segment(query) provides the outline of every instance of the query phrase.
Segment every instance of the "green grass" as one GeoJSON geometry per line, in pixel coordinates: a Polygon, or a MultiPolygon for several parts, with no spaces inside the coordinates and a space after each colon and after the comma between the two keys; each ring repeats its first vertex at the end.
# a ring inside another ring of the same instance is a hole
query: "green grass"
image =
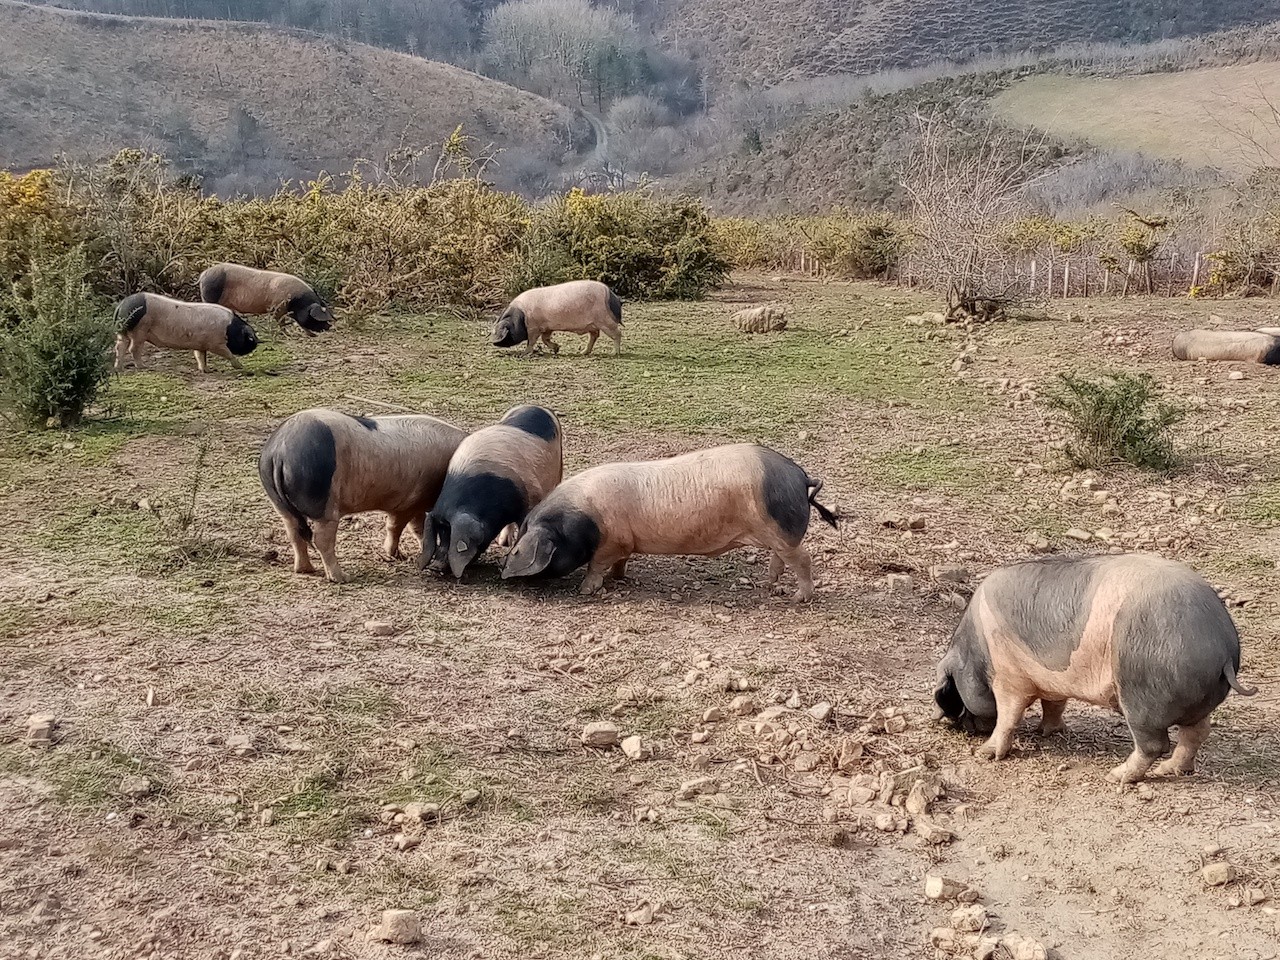
{"type": "Polygon", "coordinates": [[[927,491],[949,490],[959,492],[972,490],[990,485],[996,472],[995,466],[980,459],[974,452],[952,447],[929,446],[910,450],[897,450],[876,456],[866,463],[864,469],[879,483],[888,486],[927,491]]]}

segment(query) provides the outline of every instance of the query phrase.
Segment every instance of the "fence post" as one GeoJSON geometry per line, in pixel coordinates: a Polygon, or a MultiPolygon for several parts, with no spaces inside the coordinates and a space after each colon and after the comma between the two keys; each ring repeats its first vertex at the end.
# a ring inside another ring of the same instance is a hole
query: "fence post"
{"type": "Polygon", "coordinates": [[[1190,289],[1196,288],[1199,284],[1199,279],[1201,264],[1201,253],[1197,251],[1193,254],[1192,275],[1190,289]]]}

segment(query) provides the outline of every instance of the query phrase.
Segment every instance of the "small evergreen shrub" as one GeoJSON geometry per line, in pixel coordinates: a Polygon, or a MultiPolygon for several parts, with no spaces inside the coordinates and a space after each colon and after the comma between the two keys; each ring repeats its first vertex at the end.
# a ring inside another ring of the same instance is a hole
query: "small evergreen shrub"
{"type": "Polygon", "coordinates": [[[1067,448],[1068,457],[1078,466],[1095,469],[1120,460],[1144,469],[1168,470],[1177,462],[1170,430],[1186,416],[1182,408],[1160,400],[1157,386],[1150,375],[1109,374],[1094,380],[1062,374],[1060,388],[1046,395],[1047,404],[1059,413],[1077,438],[1067,448]]]}
{"type": "Polygon", "coordinates": [[[89,271],[83,246],[55,255],[37,253],[20,283],[14,282],[1,292],[3,322],[0,326],[0,400],[6,413],[30,429],[44,429],[53,421],[62,428],[75,426],[106,385],[111,374],[110,347],[115,337],[109,304],[95,296],[88,280],[89,271]]]}

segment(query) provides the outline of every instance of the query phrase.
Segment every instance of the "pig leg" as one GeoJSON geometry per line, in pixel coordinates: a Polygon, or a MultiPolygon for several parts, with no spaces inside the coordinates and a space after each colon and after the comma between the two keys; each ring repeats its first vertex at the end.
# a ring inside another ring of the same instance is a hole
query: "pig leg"
{"type": "Polygon", "coordinates": [[[141,361],[144,342],[141,338],[136,337],[130,340],[130,352],[135,369],[141,369],[141,361]]]}
{"type": "Polygon", "coordinates": [[[588,340],[587,345],[584,351],[584,355],[591,355],[592,352],[599,335],[598,331],[593,330],[588,332],[588,340]]]}
{"type": "Polygon", "coordinates": [[[1045,737],[1059,733],[1065,730],[1065,725],[1062,718],[1067,704],[1067,700],[1055,701],[1041,699],[1042,718],[1038,732],[1045,737]]]}
{"type": "Polygon", "coordinates": [[[408,527],[411,533],[418,539],[420,543],[425,543],[425,535],[424,531],[425,517],[419,516],[408,522],[408,527]]]}
{"type": "MultiPolygon", "coordinates": [[[[782,561],[790,568],[797,578],[799,584],[795,597],[796,601],[805,602],[811,601],[814,591],[811,569],[811,557],[808,551],[802,545],[798,545],[785,551],[780,554],[782,561]]],[[[771,572],[773,564],[771,560],[771,572]]]]}
{"type": "Polygon", "coordinates": [[[123,369],[124,361],[125,356],[128,350],[128,342],[124,337],[119,337],[116,342],[115,349],[115,356],[114,369],[118,372],[123,369]]]}
{"type": "Polygon", "coordinates": [[[1154,767],[1151,771],[1152,776],[1172,776],[1193,774],[1194,770],[1196,754],[1210,734],[1210,723],[1207,717],[1196,724],[1179,726],[1179,738],[1171,757],[1154,767]]]}
{"type": "Polygon", "coordinates": [[[550,331],[541,334],[541,342],[545,344],[552,352],[553,354],[558,355],[559,349],[559,345],[553,342],[550,331]]]}
{"type": "Polygon", "coordinates": [[[237,370],[244,370],[243,365],[237,356],[231,353],[229,349],[223,347],[212,351],[215,355],[220,356],[227,360],[237,370]]]}
{"type": "Polygon", "coordinates": [[[290,541],[294,557],[294,572],[300,574],[315,574],[315,569],[310,558],[308,542],[301,526],[296,519],[288,515],[280,514],[290,541]]]}
{"type": "Polygon", "coordinates": [[[1153,727],[1138,727],[1131,718],[1129,723],[1136,747],[1126,761],[1109,772],[1108,778],[1121,784],[1135,783],[1142,780],[1151,766],[1169,749],[1170,743],[1167,728],[1153,727]]]}
{"type": "Polygon", "coordinates": [[[781,556],[774,551],[771,555],[767,581],[768,586],[773,587],[778,581],[784,569],[785,564],[781,556]]]}
{"type": "Polygon", "coordinates": [[[590,595],[603,588],[606,573],[622,564],[624,568],[629,555],[617,548],[609,550],[602,546],[598,550],[588,566],[588,572],[580,586],[579,592],[583,595],[590,595]]]}
{"type": "Polygon", "coordinates": [[[320,520],[315,523],[314,528],[313,541],[321,555],[327,579],[336,583],[346,582],[348,578],[340,566],[336,553],[336,540],[338,528],[338,521],[320,520]]]}
{"type": "Polygon", "coordinates": [[[620,355],[622,352],[622,332],[621,328],[615,324],[612,328],[606,331],[607,335],[612,339],[615,345],[615,355],[620,355]]]}
{"type": "Polygon", "coordinates": [[[1027,708],[1035,698],[1023,690],[1011,688],[1008,684],[1001,684],[998,680],[992,685],[997,705],[997,723],[989,740],[976,750],[976,754],[980,757],[997,760],[1005,758],[1010,751],[1015,732],[1027,708]]]}
{"type": "Polygon", "coordinates": [[[199,350],[194,351],[199,372],[203,373],[207,373],[207,351],[199,350]]]}
{"type": "Polygon", "coordinates": [[[626,578],[627,558],[624,558],[613,565],[610,571],[610,577],[616,580],[621,580],[626,578]]]}
{"type": "Polygon", "coordinates": [[[408,522],[408,518],[387,514],[385,520],[385,536],[383,550],[388,559],[395,560],[400,558],[399,546],[403,530],[408,522]]]}
{"type": "Polygon", "coordinates": [[[515,544],[518,532],[518,524],[512,523],[503,528],[496,539],[496,544],[500,547],[510,547],[515,544]]]}

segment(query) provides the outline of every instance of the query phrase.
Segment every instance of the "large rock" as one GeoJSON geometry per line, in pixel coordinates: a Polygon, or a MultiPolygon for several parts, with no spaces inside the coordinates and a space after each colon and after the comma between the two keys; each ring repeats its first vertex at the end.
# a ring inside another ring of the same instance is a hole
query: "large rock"
{"type": "Polygon", "coordinates": [[[620,737],[619,727],[610,721],[598,721],[587,724],[584,728],[581,737],[582,742],[585,746],[608,749],[618,745],[620,737]]]}
{"type": "Polygon", "coordinates": [[[373,932],[372,937],[381,941],[405,945],[417,943],[421,938],[421,929],[417,916],[413,911],[405,909],[389,909],[383,911],[380,924],[373,932]]]}

